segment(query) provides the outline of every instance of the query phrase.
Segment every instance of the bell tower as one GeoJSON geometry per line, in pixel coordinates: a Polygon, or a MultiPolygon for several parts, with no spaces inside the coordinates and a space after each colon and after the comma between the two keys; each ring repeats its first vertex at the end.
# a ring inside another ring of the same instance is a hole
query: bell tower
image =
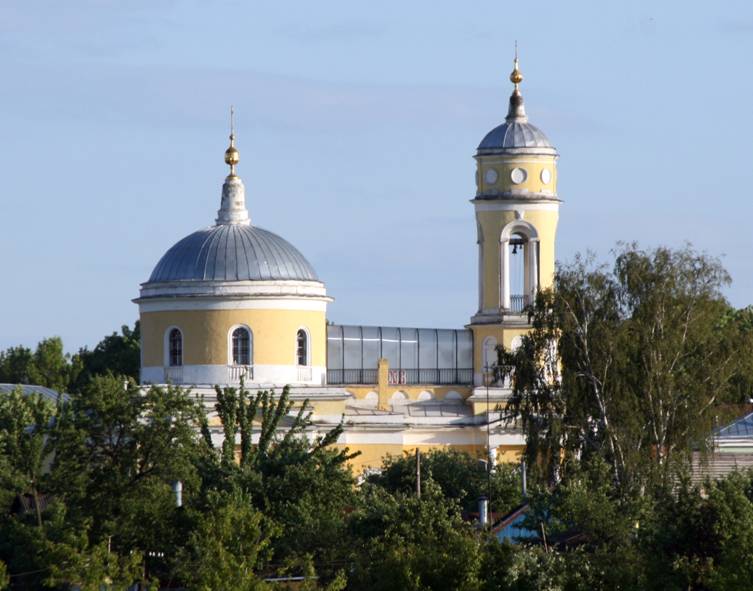
{"type": "Polygon", "coordinates": [[[495,347],[502,343],[507,349],[516,348],[520,336],[530,328],[526,307],[532,303],[538,290],[550,287],[553,281],[555,260],[555,240],[560,201],[557,194],[557,152],[542,131],[528,121],[520,86],[523,79],[516,51],[513,70],[509,79],[514,85],[505,122],[489,132],[479,144],[475,157],[477,162],[475,198],[470,201],[474,206],[477,226],[479,294],[477,312],[471,319],[470,327],[474,335],[474,380],[477,385],[482,384],[484,368],[493,364],[496,359],[495,347]]]}

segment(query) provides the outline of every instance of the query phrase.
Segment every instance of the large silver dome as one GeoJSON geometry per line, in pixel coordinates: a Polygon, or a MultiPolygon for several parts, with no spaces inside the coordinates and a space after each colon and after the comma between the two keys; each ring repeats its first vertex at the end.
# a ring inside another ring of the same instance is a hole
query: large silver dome
{"type": "Polygon", "coordinates": [[[319,281],[312,266],[296,248],[276,234],[255,226],[239,224],[221,224],[197,231],[182,239],[169,249],[154,268],[148,283],[179,281],[232,281],[255,280],[286,280],[319,281]]]}

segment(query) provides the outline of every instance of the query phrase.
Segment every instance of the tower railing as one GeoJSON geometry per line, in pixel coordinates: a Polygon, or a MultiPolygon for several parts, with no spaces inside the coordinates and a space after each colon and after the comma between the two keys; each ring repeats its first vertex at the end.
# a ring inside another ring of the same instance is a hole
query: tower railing
{"type": "Polygon", "coordinates": [[[532,301],[531,297],[528,295],[510,295],[510,306],[509,311],[512,313],[519,314],[523,312],[527,307],[531,305],[532,301]]]}

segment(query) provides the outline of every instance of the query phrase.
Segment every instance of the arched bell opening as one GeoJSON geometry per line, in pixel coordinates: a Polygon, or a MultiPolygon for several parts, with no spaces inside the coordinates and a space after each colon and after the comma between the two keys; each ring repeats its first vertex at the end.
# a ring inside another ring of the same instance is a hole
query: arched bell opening
{"type": "Polygon", "coordinates": [[[521,219],[505,227],[502,233],[501,240],[501,287],[500,300],[501,308],[512,313],[520,313],[528,306],[532,304],[539,286],[539,242],[535,228],[521,219]]]}

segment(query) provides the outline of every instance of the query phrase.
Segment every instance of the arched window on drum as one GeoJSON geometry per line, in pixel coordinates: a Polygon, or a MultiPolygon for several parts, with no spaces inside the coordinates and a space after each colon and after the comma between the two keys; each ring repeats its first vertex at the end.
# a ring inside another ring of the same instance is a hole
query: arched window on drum
{"type": "Polygon", "coordinates": [[[296,344],[296,358],[298,366],[305,366],[309,365],[309,342],[307,333],[304,329],[300,329],[297,331],[296,344]]]}
{"type": "Polygon", "coordinates": [[[169,333],[168,338],[168,365],[172,367],[183,366],[183,340],[181,331],[177,328],[172,328],[169,333]]]}
{"type": "Polygon", "coordinates": [[[252,365],[252,340],[250,331],[244,327],[238,327],[233,330],[231,341],[232,341],[232,361],[233,365],[241,365],[245,366],[252,365]]]}

